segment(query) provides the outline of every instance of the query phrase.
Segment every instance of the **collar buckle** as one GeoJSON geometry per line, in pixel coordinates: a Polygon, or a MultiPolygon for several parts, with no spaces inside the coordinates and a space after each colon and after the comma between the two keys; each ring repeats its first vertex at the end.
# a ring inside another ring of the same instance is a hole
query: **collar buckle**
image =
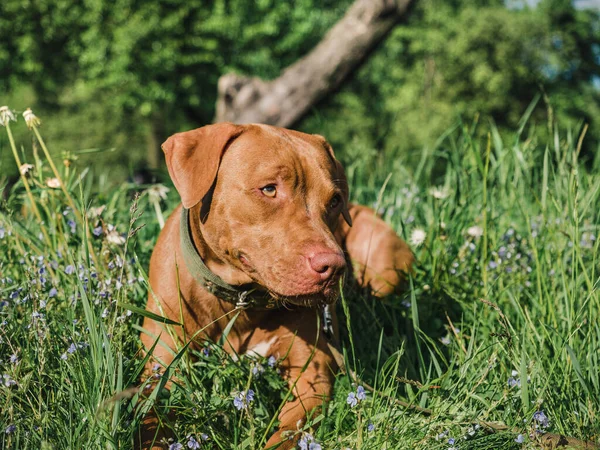
{"type": "Polygon", "coordinates": [[[241,309],[244,310],[251,306],[252,302],[252,300],[248,301],[246,299],[250,291],[244,291],[239,293],[238,300],[235,305],[236,307],[241,309]]]}

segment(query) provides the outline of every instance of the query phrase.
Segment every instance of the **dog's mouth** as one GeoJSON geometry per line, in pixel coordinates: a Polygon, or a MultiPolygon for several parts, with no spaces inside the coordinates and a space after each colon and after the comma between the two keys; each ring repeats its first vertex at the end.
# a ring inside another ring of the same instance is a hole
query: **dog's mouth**
{"type": "Polygon", "coordinates": [[[294,283],[286,283],[286,279],[280,275],[274,278],[262,276],[259,270],[252,264],[252,260],[245,252],[237,250],[236,255],[238,260],[242,263],[243,270],[254,282],[256,287],[267,292],[281,304],[286,306],[315,307],[329,305],[335,303],[339,297],[341,288],[340,281],[344,272],[340,271],[327,281],[321,283],[301,287],[294,283]]]}
{"type": "Polygon", "coordinates": [[[269,293],[279,302],[284,306],[319,307],[334,304],[338,299],[340,295],[340,290],[337,284],[327,287],[320,291],[312,293],[302,293],[295,295],[286,294],[286,295],[281,294],[273,290],[269,290],[269,293]]]}

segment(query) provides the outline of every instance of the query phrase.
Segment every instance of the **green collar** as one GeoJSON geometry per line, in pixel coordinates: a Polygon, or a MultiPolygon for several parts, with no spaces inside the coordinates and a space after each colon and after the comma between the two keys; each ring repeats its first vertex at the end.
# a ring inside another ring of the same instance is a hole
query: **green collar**
{"type": "Polygon", "coordinates": [[[190,234],[189,223],[189,210],[183,207],[180,222],[180,242],[183,259],[188,270],[195,280],[203,286],[208,292],[225,301],[232,304],[241,309],[253,308],[265,310],[270,310],[279,307],[278,300],[267,292],[257,290],[249,285],[231,285],[227,283],[209,269],[201,258],[196,249],[190,234]]]}

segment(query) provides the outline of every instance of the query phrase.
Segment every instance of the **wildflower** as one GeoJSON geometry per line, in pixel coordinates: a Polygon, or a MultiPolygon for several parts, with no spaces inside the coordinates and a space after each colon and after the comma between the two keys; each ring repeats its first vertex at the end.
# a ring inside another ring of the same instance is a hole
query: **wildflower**
{"type": "Polygon", "coordinates": [[[539,410],[541,411],[536,411],[533,416],[532,419],[538,423],[541,428],[547,428],[549,425],[549,420],[548,418],[543,411],[539,410]]]}
{"type": "Polygon", "coordinates": [[[102,235],[103,231],[102,225],[97,227],[93,228],[92,233],[95,235],[93,236],[100,237],[102,235]]]}
{"type": "Polygon", "coordinates": [[[305,433],[302,437],[298,443],[298,447],[302,450],[321,450],[322,448],[321,446],[310,433],[305,433]]]}
{"type": "Polygon", "coordinates": [[[75,269],[73,265],[69,265],[65,267],[65,272],[67,275],[71,275],[74,271],[75,269]]]}
{"type": "Polygon", "coordinates": [[[67,224],[70,228],[71,234],[75,234],[76,232],[76,223],[72,220],[68,220],[67,224]]]}
{"type": "Polygon", "coordinates": [[[184,448],[182,444],[177,442],[176,443],[170,444],[168,450],[181,450],[184,448]]]}
{"type": "Polygon", "coordinates": [[[6,374],[1,375],[3,379],[2,383],[3,383],[5,387],[10,387],[18,384],[17,383],[14,379],[12,379],[10,375],[6,374]]]}
{"type": "Polygon", "coordinates": [[[106,236],[107,242],[108,242],[115,245],[122,245],[126,242],[125,238],[121,235],[114,228],[108,232],[106,236]]]}
{"type": "Polygon", "coordinates": [[[161,184],[156,184],[148,188],[143,192],[148,194],[150,201],[157,202],[161,200],[167,200],[167,193],[171,190],[165,186],[161,184]]]}
{"type": "Polygon", "coordinates": [[[263,366],[261,364],[255,363],[252,368],[252,372],[255,377],[259,377],[264,371],[265,370],[263,366]]]}
{"type": "Polygon", "coordinates": [[[468,228],[467,233],[469,236],[478,238],[479,236],[480,238],[483,234],[483,230],[481,227],[477,226],[471,226],[473,227],[468,228]]]}
{"type": "Polygon", "coordinates": [[[447,335],[441,338],[440,337],[440,342],[444,345],[450,345],[451,342],[450,337],[451,336],[447,335]]]}
{"type": "Polygon", "coordinates": [[[440,440],[444,438],[449,434],[449,430],[445,430],[444,432],[440,433],[436,436],[436,440],[440,440]]]}
{"type": "Polygon", "coordinates": [[[434,187],[429,190],[430,195],[437,199],[443,199],[447,197],[448,197],[449,193],[447,189],[443,187],[434,187]]]}
{"type": "Polygon", "coordinates": [[[9,121],[11,121],[11,120],[16,122],[16,119],[14,115],[10,109],[6,106],[2,106],[1,108],[0,106],[0,125],[5,126],[7,126],[9,121]]]}
{"type": "Polygon", "coordinates": [[[448,440],[448,444],[450,445],[454,445],[455,443],[455,439],[451,437],[448,440]]]}
{"type": "Polygon", "coordinates": [[[494,261],[490,261],[488,265],[489,269],[493,270],[497,268],[498,266],[498,264],[494,261]]]}
{"type": "Polygon", "coordinates": [[[29,129],[33,128],[34,126],[38,127],[41,123],[40,119],[36,116],[32,112],[31,108],[27,108],[22,114],[29,129]]]}
{"type": "Polygon", "coordinates": [[[188,436],[187,447],[193,450],[196,450],[201,448],[201,445],[192,435],[188,436]]]}
{"type": "Polygon", "coordinates": [[[10,362],[13,364],[17,363],[19,360],[17,354],[12,354],[10,357],[10,362]]]}
{"type": "Polygon", "coordinates": [[[48,297],[51,298],[55,297],[58,293],[56,288],[52,287],[48,294],[48,297]]]}
{"type": "Polygon", "coordinates": [[[19,168],[21,175],[26,175],[34,166],[30,164],[24,163],[26,164],[22,164],[19,168]]]}
{"type": "Polygon", "coordinates": [[[247,407],[254,399],[254,391],[250,389],[251,390],[245,391],[241,391],[236,394],[233,401],[234,405],[236,409],[241,410],[247,407]]]}
{"type": "Polygon", "coordinates": [[[358,386],[357,391],[357,399],[360,401],[362,401],[366,399],[366,395],[365,390],[363,386],[358,386]]]}
{"type": "Polygon", "coordinates": [[[507,381],[509,388],[513,388],[517,386],[519,387],[521,386],[521,382],[520,379],[517,379],[511,376],[512,377],[509,377],[507,381]]]}
{"type": "Polygon", "coordinates": [[[209,347],[204,347],[202,351],[204,356],[207,357],[210,355],[210,351],[209,347]]]}
{"type": "Polygon", "coordinates": [[[419,228],[414,228],[409,239],[410,243],[414,246],[417,247],[421,245],[425,242],[426,236],[426,232],[423,230],[419,228]]]}
{"type": "Polygon", "coordinates": [[[270,356],[267,361],[267,365],[271,368],[275,368],[274,367],[276,364],[276,358],[274,356],[270,356]]]}
{"type": "Polygon", "coordinates": [[[73,343],[71,343],[71,344],[67,350],[68,353],[71,354],[72,354],[77,351],[77,346],[73,343]]]}
{"type": "Polygon", "coordinates": [[[351,408],[354,408],[358,403],[358,399],[355,393],[354,392],[350,392],[347,397],[346,401],[348,405],[350,405],[351,408]]]}
{"type": "Polygon", "coordinates": [[[16,426],[14,424],[10,424],[5,430],[6,435],[7,434],[11,434],[16,430],[16,426]]]}
{"type": "Polygon", "coordinates": [[[522,434],[518,434],[518,436],[513,440],[516,442],[520,444],[524,443],[525,439],[523,435],[522,434]]]}
{"type": "Polygon", "coordinates": [[[374,431],[375,427],[375,425],[371,422],[369,422],[367,428],[368,431],[370,432],[374,431]]]}
{"type": "Polygon", "coordinates": [[[65,360],[66,361],[68,357],[67,353],[63,353],[60,357],[61,360],[65,360]]]}
{"type": "Polygon", "coordinates": [[[56,189],[60,188],[60,183],[58,179],[56,178],[48,178],[46,181],[47,186],[51,188],[56,189]]]}

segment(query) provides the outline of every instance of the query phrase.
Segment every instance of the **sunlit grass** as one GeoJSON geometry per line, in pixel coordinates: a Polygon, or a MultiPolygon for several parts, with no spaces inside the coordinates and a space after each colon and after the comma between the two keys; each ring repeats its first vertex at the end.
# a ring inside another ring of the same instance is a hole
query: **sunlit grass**
{"type": "MultiPolygon", "coordinates": [[[[408,291],[403,295],[379,301],[350,287],[338,308],[347,365],[376,390],[364,396],[348,375],[338,376],[334,400],[301,431],[305,439],[326,448],[378,449],[385,448],[483,449],[533,447],[546,431],[599,443],[600,379],[599,217],[600,173],[598,161],[579,162],[578,136],[555,132],[552,142],[540,142],[526,117],[511,139],[502,138],[493,126],[489,126],[489,139],[476,140],[475,124],[460,124],[441,138],[436,147],[424,151],[421,163],[413,170],[394,160],[379,168],[365,160],[345,162],[354,200],[375,207],[408,241],[412,235],[417,262],[408,291]],[[409,410],[395,401],[402,400],[429,410],[428,415],[409,410]]],[[[99,183],[82,169],[49,166],[50,151],[40,153],[15,142],[20,163],[34,166],[14,188],[0,209],[0,440],[1,448],[131,448],[135,430],[144,411],[153,406],[176,411],[175,434],[185,448],[197,442],[204,448],[260,448],[288,390],[278,371],[278,360],[247,358],[235,362],[215,343],[206,343],[203,351],[194,355],[183,342],[175,362],[167,371],[178,379],[170,395],[157,390],[148,401],[139,401],[140,374],[144,361],[138,336],[147,292],[147,263],[165,216],[178,202],[176,191],[125,184],[117,187],[99,183]],[[51,188],[50,178],[61,180],[51,188]]],[[[165,381],[165,368],[157,368],[155,376],[165,381]]],[[[22,120],[9,126],[24,127],[22,120]]]]}

